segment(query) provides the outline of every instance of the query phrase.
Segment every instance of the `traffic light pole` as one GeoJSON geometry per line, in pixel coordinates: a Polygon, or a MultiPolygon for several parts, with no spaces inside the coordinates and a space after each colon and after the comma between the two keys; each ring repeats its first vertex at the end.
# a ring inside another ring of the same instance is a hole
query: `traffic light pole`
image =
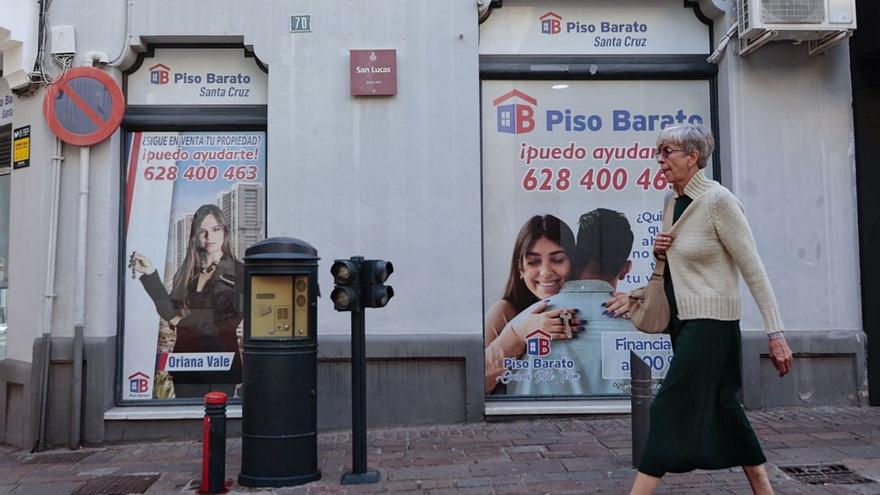
{"type": "Polygon", "coordinates": [[[385,306],[394,294],[393,288],[383,284],[393,271],[393,266],[390,262],[374,259],[366,260],[361,256],[353,256],[349,259],[336,259],[331,269],[335,285],[331,298],[337,311],[351,311],[352,433],[352,470],[343,474],[341,481],[342,485],[377,483],[381,475],[377,470],[367,471],[367,462],[366,379],[365,332],[365,308],[380,308],[385,306]]]}
{"type": "Polygon", "coordinates": [[[365,323],[364,310],[351,312],[352,327],[353,331],[352,338],[352,424],[353,446],[353,473],[360,474],[367,472],[366,423],[366,370],[365,347],[365,323]]]}
{"type": "Polygon", "coordinates": [[[353,471],[344,473],[341,481],[341,485],[378,483],[381,474],[375,470],[367,471],[366,414],[366,368],[365,345],[365,313],[364,308],[360,308],[351,312],[351,324],[352,328],[351,339],[352,399],[352,442],[353,446],[352,457],[353,471]]]}

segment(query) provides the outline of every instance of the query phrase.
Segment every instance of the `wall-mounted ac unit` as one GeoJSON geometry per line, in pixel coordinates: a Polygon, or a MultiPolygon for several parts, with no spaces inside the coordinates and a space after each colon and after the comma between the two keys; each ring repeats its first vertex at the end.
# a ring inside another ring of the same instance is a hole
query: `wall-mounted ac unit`
{"type": "Polygon", "coordinates": [[[826,50],[832,45],[850,36],[856,27],[856,13],[855,0],[737,0],[738,34],[740,45],[739,55],[745,55],[772,40],[810,41],[810,53],[819,53],[826,50]]]}

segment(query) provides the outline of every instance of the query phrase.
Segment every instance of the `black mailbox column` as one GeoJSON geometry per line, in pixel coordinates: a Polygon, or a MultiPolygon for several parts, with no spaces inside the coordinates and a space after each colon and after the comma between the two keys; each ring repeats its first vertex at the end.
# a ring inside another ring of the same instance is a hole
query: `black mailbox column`
{"type": "Polygon", "coordinates": [[[316,394],[317,346],[317,250],[297,238],[268,238],[248,248],[244,257],[245,268],[243,373],[242,464],[238,480],[241,485],[254,487],[298,485],[319,479],[321,474],[317,464],[317,398],[316,394]]]}

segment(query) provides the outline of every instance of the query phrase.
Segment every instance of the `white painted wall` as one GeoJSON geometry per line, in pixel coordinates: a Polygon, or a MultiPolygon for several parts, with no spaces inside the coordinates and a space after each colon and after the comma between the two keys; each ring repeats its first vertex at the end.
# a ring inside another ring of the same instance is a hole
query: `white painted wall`
{"type": "Polygon", "coordinates": [[[42,306],[45,283],[45,261],[46,257],[49,193],[49,170],[47,166],[51,153],[53,143],[41,114],[42,99],[36,96],[29,98],[16,98],[13,128],[31,124],[31,167],[12,171],[11,175],[10,202],[9,290],[8,297],[9,313],[7,337],[7,358],[31,362],[33,341],[42,333],[42,306]]]}
{"type": "Polygon", "coordinates": [[[397,293],[387,308],[367,313],[369,333],[480,333],[482,318],[480,163],[477,34],[476,8],[471,1],[450,2],[357,2],[324,31],[290,38],[297,41],[310,35],[311,43],[296,44],[292,61],[270,67],[268,223],[268,235],[290,235],[312,241],[322,257],[321,280],[324,297],[320,304],[319,325],[323,333],[349,332],[349,315],[334,312],[328,296],[333,284],[328,273],[332,259],[358,254],[391,260],[396,270],[389,281],[397,293]],[[398,50],[398,95],[384,98],[350,97],[348,49],[393,48],[398,50]]]}
{"type": "MultiPolygon", "coordinates": [[[[790,330],[861,330],[861,308],[851,88],[848,47],[840,44],[823,56],[808,56],[806,45],[794,46],[785,42],[775,42],[745,57],[734,56],[731,46],[721,64],[719,73],[722,162],[724,183],[736,194],[743,204],[776,294],[786,328],[790,330]]],[[[748,292],[744,289],[743,329],[762,329],[760,316],[748,292]]],[[[728,17],[716,22],[715,33],[723,33],[728,28],[728,17]]]]}

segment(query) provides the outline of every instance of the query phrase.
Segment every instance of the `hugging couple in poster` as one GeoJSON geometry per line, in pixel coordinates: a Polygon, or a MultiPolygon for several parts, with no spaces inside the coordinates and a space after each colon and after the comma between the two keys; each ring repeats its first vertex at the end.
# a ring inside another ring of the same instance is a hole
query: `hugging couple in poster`
{"type": "Polygon", "coordinates": [[[488,308],[484,332],[486,365],[485,386],[486,393],[535,396],[626,395],[627,379],[603,379],[602,334],[610,332],[633,332],[634,328],[626,318],[609,314],[604,305],[633,266],[629,258],[635,236],[624,213],[604,208],[598,208],[579,216],[576,236],[566,223],[553,215],[534,216],[523,225],[516,237],[503,297],[488,308]],[[527,339],[546,338],[552,341],[552,351],[543,359],[530,359],[527,355],[527,339]]]}

